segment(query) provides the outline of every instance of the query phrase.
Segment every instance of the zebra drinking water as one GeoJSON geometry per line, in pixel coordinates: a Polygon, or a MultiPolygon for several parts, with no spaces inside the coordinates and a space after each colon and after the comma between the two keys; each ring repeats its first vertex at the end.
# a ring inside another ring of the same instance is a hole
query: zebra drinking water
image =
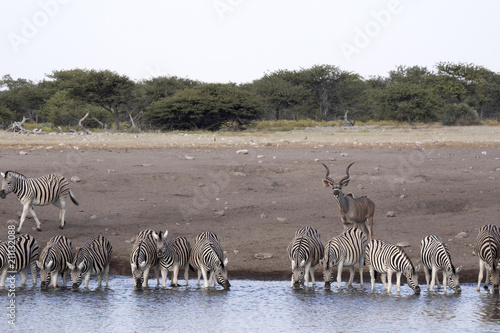
{"type": "Polygon", "coordinates": [[[493,290],[498,290],[500,272],[498,268],[498,261],[500,257],[500,230],[494,225],[484,225],[479,230],[473,250],[473,254],[479,257],[479,270],[477,291],[479,291],[484,272],[486,269],[486,276],[484,284],[484,288],[487,289],[491,278],[493,290]]]}
{"type": "Polygon", "coordinates": [[[288,256],[291,261],[292,270],[291,287],[298,287],[305,283],[306,288],[308,286],[309,278],[311,275],[312,285],[315,285],[314,269],[324,254],[324,247],[321,241],[319,232],[314,228],[307,226],[297,230],[293,239],[287,247],[288,256]]]}
{"type": "Polygon", "coordinates": [[[162,286],[166,287],[167,274],[169,270],[173,271],[171,286],[178,286],[178,274],[180,268],[184,268],[184,277],[186,281],[186,287],[188,284],[188,279],[189,259],[191,252],[191,246],[188,240],[184,237],[177,237],[169,242],[167,241],[168,229],[164,233],[160,232],[154,235],[156,242],[161,274],[162,276],[162,286]]]}
{"type": "Polygon", "coordinates": [[[363,287],[363,269],[367,236],[361,229],[354,227],[346,229],[338,236],[332,238],[325,247],[324,252],[324,257],[319,262],[323,267],[323,277],[325,285],[325,288],[330,288],[330,284],[334,279],[334,275],[333,268],[337,266],[337,278],[338,288],[340,288],[341,279],[341,275],[343,267],[348,267],[350,271],[350,277],[347,286],[352,286],[355,270],[354,266],[357,263],[359,267],[360,279],[360,286],[363,287]]]}
{"type": "Polygon", "coordinates": [[[71,241],[66,236],[61,235],[50,238],[40,255],[39,260],[35,261],[40,270],[41,288],[45,288],[51,283],[55,289],[57,286],[57,282],[58,274],[61,274],[65,285],[68,272],[68,267],[67,262],[72,262],[73,258],[71,241]]]}
{"type": "Polygon", "coordinates": [[[440,237],[433,235],[429,235],[422,239],[421,244],[421,258],[426,278],[427,290],[432,290],[436,282],[439,289],[440,286],[437,274],[439,270],[443,271],[443,284],[444,290],[446,293],[447,283],[454,292],[461,292],[461,288],[459,282],[458,272],[461,270],[461,266],[456,269],[452,264],[450,252],[440,237]]]}
{"type": "Polygon", "coordinates": [[[85,289],[88,289],[91,274],[92,275],[97,275],[98,287],[101,287],[102,275],[104,275],[106,286],[108,288],[109,272],[109,268],[112,251],[112,247],[110,241],[105,237],[101,235],[97,235],[88,239],[84,246],[77,251],[73,262],[67,262],[67,266],[69,267],[73,285],[73,289],[78,289],[82,282],[82,277],[85,277],[85,289]]]}
{"type": "Polygon", "coordinates": [[[139,288],[144,287],[148,287],[148,277],[150,269],[154,268],[156,273],[157,285],[159,285],[159,261],[156,248],[156,241],[154,237],[155,231],[147,229],[139,233],[133,245],[130,260],[132,274],[134,281],[134,287],[139,288]]]}
{"type": "Polygon", "coordinates": [[[0,243],[0,273],[1,277],[0,282],[0,288],[4,288],[7,275],[16,272],[21,274],[21,284],[25,286],[28,276],[27,269],[30,268],[33,282],[33,286],[35,286],[37,281],[36,260],[39,254],[39,247],[36,240],[30,235],[26,234],[22,234],[4,243],[0,243]]]}
{"type": "Polygon", "coordinates": [[[68,194],[73,203],[78,206],[79,204],[74,197],[72,192],[69,188],[69,184],[67,180],[64,176],[57,174],[50,174],[36,178],[28,178],[21,174],[13,171],[8,171],[5,173],[0,173],[2,177],[2,188],[0,192],[0,198],[4,199],[9,192],[14,192],[23,206],[23,211],[20,219],[20,223],[17,232],[20,232],[28,211],[29,211],[36,221],[37,230],[41,232],[41,224],[32,206],[42,206],[52,204],[60,208],[60,212],[59,216],[61,223],[59,228],[63,229],[65,224],[66,198],[68,194]]]}
{"type": "Polygon", "coordinates": [[[414,267],[409,258],[403,250],[397,246],[382,240],[371,240],[368,244],[366,250],[366,255],[365,259],[370,271],[371,281],[371,290],[374,291],[375,277],[375,272],[381,273],[381,279],[385,289],[390,293],[392,286],[392,274],[396,272],[397,284],[397,291],[400,292],[401,275],[404,274],[410,287],[416,294],[420,294],[420,288],[418,284],[418,273],[420,266],[414,267]]]}
{"type": "Polygon", "coordinates": [[[212,232],[207,231],[199,234],[196,238],[195,244],[192,249],[190,258],[190,262],[194,268],[196,268],[198,272],[198,284],[199,286],[201,276],[203,276],[204,282],[204,287],[208,288],[211,283],[215,288],[215,281],[225,289],[227,289],[231,286],[227,276],[227,268],[228,258],[224,259],[224,253],[218,237],[212,232]],[[206,277],[208,273],[210,277],[206,277]]]}

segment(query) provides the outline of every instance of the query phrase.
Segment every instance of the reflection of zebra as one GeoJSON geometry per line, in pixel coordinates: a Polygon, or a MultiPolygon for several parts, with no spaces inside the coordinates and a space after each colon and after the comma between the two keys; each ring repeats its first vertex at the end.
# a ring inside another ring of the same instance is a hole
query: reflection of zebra
{"type": "Polygon", "coordinates": [[[156,242],[154,237],[155,231],[147,229],[140,232],[133,245],[130,261],[132,274],[134,281],[134,287],[140,288],[141,287],[148,287],[148,277],[150,269],[154,267],[156,274],[157,284],[159,284],[159,260],[157,255],[156,242]]]}
{"type": "Polygon", "coordinates": [[[303,227],[296,231],[295,236],[288,246],[287,250],[290,261],[291,259],[292,270],[291,287],[297,287],[305,282],[305,286],[308,287],[309,277],[309,273],[312,281],[312,285],[315,285],[314,270],[319,261],[323,256],[324,252],[324,248],[320,238],[319,232],[314,228],[307,226],[308,227],[303,227]]]}
{"type": "Polygon", "coordinates": [[[347,285],[351,286],[353,281],[355,270],[354,266],[358,262],[360,277],[360,286],[363,287],[363,267],[364,263],[365,249],[367,242],[367,237],[361,229],[355,228],[351,228],[345,229],[341,235],[332,238],[325,247],[324,254],[324,258],[320,260],[320,263],[323,267],[323,277],[326,288],[329,288],[331,283],[334,279],[333,267],[337,266],[337,278],[338,288],[340,288],[341,279],[341,275],[343,267],[348,267],[350,271],[350,277],[347,285]]]}
{"type": "Polygon", "coordinates": [[[480,228],[474,247],[473,254],[479,257],[479,272],[477,289],[479,292],[482,278],[483,278],[484,270],[487,270],[484,284],[484,288],[488,290],[489,281],[491,276],[491,282],[494,290],[498,290],[499,280],[499,276],[498,261],[500,257],[500,230],[494,225],[485,225],[480,228]]]}
{"type": "Polygon", "coordinates": [[[97,275],[98,287],[101,287],[102,274],[104,274],[106,285],[108,288],[108,279],[109,267],[112,251],[112,246],[108,239],[101,235],[97,235],[88,239],[84,246],[77,251],[73,263],[69,262],[67,264],[70,270],[74,289],[76,289],[82,284],[82,275],[85,279],[85,288],[88,288],[91,275],[97,275]]]}
{"type": "Polygon", "coordinates": [[[47,287],[50,282],[55,289],[57,286],[58,273],[62,275],[64,285],[66,283],[66,279],[68,272],[68,268],[67,263],[73,261],[72,247],[71,242],[67,237],[60,235],[51,238],[47,243],[40,255],[37,265],[40,269],[40,273],[41,287],[43,288],[47,287]]]}
{"type": "Polygon", "coordinates": [[[169,270],[173,271],[171,286],[178,286],[178,273],[180,268],[184,268],[184,277],[186,281],[186,285],[188,285],[188,280],[189,258],[191,251],[191,246],[188,240],[184,237],[177,237],[169,242],[167,240],[168,230],[164,233],[160,232],[154,236],[156,240],[157,251],[159,259],[160,269],[162,277],[162,286],[166,287],[167,274],[169,270]]]}
{"type": "Polygon", "coordinates": [[[36,240],[31,236],[27,234],[19,235],[13,240],[4,243],[0,243],[0,272],[1,278],[0,283],[0,287],[3,288],[8,274],[12,274],[14,271],[20,273],[21,277],[21,284],[25,286],[28,276],[27,269],[30,268],[33,282],[33,285],[36,285],[37,278],[36,265],[36,259],[39,253],[39,247],[36,240]]]}
{"type": "Polygon", "coordinates": [[[198,285],[199,285],[201,274],[204,280],[204,287],[207,288],[211,283],[215,288],[215,281],[226,289],[230,287],[227,275],[227,268],[228,258],[224,259],[224,255],[223,250],[217,235],[211,232],[202,232],[196,237],[196,241],[191,252],[190,261],[191,265],[198,270],[198,285]],[[209,272],[209,278],[206,277],[209,272]]]}
{"type": "Polygon", "coordinates": [[[79,205],[69,188],[69,184],[64,176],[56,174],[50,174],[37,178],[27,178],[23,175],[13,171],[9,171],[1,174],[3,178],[2,187],[0,194],[0,198],[4,199],[9,192],[14,192],[24,207],[20,220],[20,224],[16,232],[20,232],[28,211],[32,214],[36,222],[38,231],[41,231],[41,224],[35,213],[33,206],[42,206],[52,204],[60,208],[60,212],[59,217],[61,221],[60,228],[61,230],[65,225],[66,197],[68,194],[75,205],[79,205]]]}
{"type": "Polygon", "coordinates": [[[458,272],[461,270],[461,266],[456,270],[452,263],[450,252],[440,237],[433,235],[424,237],[421,242],[421,258],[426,278],[427,290],[432,290],[436,282],[439,289],[440,286],[437,274],[441,269],[443,272],[443,283],[444,291],[446,291],[447,285],[449,283],[450,288],[456,292],[461,292],[461,288],[459,284],[458,272]]]}
{"type": "Polygon", "coordinates": [[[415,293],[420,293],[420,288],[418,285],[418,272],[420,268],[420,265],[415,268],[406,253],[400,248],[394,245],[381,240],[373,240],[368,243],[366,250],[366,255],[365,259],[370,271],[372,290],[374,290],[375,278],[375,272],[381,273],[381,279],[385,289],[390,292],[392,287],[392,274],[396,272],[397,284],[397,291],[400,292],[401,277],[402,273],[406,276],[408,284],[415,293]],[[386,277],[388,282],[386,285],[386,277]]]}

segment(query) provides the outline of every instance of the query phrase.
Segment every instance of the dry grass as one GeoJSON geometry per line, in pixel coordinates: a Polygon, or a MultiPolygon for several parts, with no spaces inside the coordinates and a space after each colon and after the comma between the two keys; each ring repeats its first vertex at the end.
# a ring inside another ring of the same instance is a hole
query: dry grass
{"type": "Polygon", "coordinates": [[[137,134],[117,133],[97,133],[86,135],[80,133],[20,134],[2,131],[0,135],[0,148],[4,150],[24,150],[59,149],[118,149],[122,148],[139,149],[153,149],[177,147],[182,148],[220,148],[229,147],[234,148],[257,147],[304,147],[325,146],[367,148],[390,147],[500,147],[500,127],[482,126],[456,127],[431,126],[411,127],[376,126],[357,126],[348,128],[332,127],[317,127],[300,130],[273,132],[262,131],[250,132],[199,132],[141,133],[137,134]]]}

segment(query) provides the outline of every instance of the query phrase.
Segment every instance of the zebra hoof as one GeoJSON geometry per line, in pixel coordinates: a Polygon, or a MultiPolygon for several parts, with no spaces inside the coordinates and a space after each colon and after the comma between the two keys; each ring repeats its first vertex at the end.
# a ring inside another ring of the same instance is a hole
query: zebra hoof
{"type": "Polygon", "coordinates": [[[37,228],[37,231],[41,231],[41,229],[39,228],[37,228]]]}
{"type": "Polygon", "coordinates": [[[59,226],[59,229],[63,229],[64,227],[63,226],[59,226]]]}

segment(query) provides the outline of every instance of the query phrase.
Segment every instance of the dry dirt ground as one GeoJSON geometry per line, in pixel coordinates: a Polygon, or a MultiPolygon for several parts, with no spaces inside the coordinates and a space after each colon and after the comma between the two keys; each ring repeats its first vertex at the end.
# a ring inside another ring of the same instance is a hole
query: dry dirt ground
{"type": "MultiPolygon", "coordinates": [[[[350,168],[351,182],[344,192],[352,192],[354,196],[367,196],[375,202],[374,236],[395,243],[409,243],[405,249],[415,264],[419,263],[419,243],[424,236],[434,234],[442,237],[450,249],[455,267],[462,265],[461,282],[477,282],[478,259],[472,255],[472,246],[479,227],[485,224],[499,224],[500,127],[483,127],[450,128],[331,128],[277,133],[213,134],[167,134],[22,135],[0,132],[0,171],[15,170],[31,178],[57,171],[69,178],[76,176],[81,180],[70,185],[80,205],[68,203],[66,228],[59,230],[58,211],[54,206],[34,207],[42,223],[42,232],[36,232],[34,219],[26,219],[22,232],[33,234],[42,248],[50,237],[61,234],[71,238],[74,248],[82,246],[90,235],[104,234],[113,245],[112,274],[130,275],[129,256],[135,235],[143,229],[168,230],[168,237],[185,236],[193,243],[197,234],[206,230],[214,231],[219,237],[229,260],[229,278],[274,279],[290,279],[290,267],[286,249],[297,228],[308,225],[318,228],[324,243],[342,231],[337,205],[331,191],[321,183],[326,172],[320,162],[326,163],[331,169],[330,177],[337,179],[344,176],[347,164],[357,162],[350,168]],[[389,211],[395,212],[393,217],[387,216],[389,211]]],[[[7,239],[7,221],[18,218],[22,207],[13,193],[0,202],[0,239],[7,239]]],[[[421,272],[420,283],[426,283],[421,272]]]]}

